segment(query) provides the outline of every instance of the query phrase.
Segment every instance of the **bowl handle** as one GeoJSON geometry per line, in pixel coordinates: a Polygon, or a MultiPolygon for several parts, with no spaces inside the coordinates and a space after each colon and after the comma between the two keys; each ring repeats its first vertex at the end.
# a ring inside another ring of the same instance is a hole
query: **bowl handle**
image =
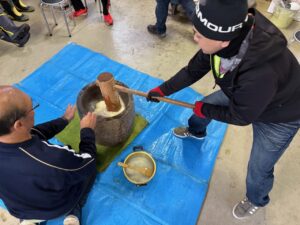
{"type": "Polygon", "coordinates": [[[134,146],[133,149],[134,153],[136,151],[144,151],[144,150],[143,146],[134,146]]]}

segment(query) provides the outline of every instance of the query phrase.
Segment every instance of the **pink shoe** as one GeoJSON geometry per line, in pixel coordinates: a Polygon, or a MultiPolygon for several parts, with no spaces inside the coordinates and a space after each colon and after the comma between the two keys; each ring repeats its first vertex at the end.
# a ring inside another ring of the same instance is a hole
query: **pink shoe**
{"type": "Polygon", "coordinates": [[[73,14],[73,18],[74,17],[84,16],[87,15],[88,12],[87,9],[81,9],[77,11],[76,10],[73,14]]]}
{"type": "Polygon", "coordinates": [[[109,13],[108,15],[104,15],[104,21],[107,26],[109,26],[113,25],[113,19],[109,13]]]}

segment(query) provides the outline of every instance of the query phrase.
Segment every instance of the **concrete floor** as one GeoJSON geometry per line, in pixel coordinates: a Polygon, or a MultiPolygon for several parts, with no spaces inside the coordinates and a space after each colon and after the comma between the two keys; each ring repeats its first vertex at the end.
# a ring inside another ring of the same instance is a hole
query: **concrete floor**
{"type": "MultiPolygon", "coordinates": [[[[19,48],[1,41],[0,46],[0,59],[1,77],[0,84],[10,84],[17,83],[31,73],[55,54],[69,42],[74,42],[101,53],[119,62],[156,77],[166,80],[187,64],[188,60],[195,54],[198,49],[197,45],[193,42],[192,26],[186,21],[179,20],[175,18],[169,18],[167,23],[168,29],[166,38],[162,40],[149,34],[146,30],[146,26],[155,21],[154,9],[155,5],[155,0],[139,0],[112,1],[112,13],[115,24],[111,27],[107,27],[100,19],[97,6],[93,0],[88,0],[89,14],[86,18],[76,19],[77,25],[72,31],[72,38],[68,37],[62,20],[59,21],[59,26],[54,29],[53,36],[49,37],[38,7],[37,3],[33,3],[37,8],[36,12],[30,14],[31,38],[25,48],[19,48]]],[[[300,225],[299,203],[300,199],[300,159],[299,155],[300,145],[300,134],[297,135],[286,153],[278,163],[275,172],[275,180],[274,187],[271,193],[271,201],[269,205],[260,211],[251,219],[243,221],[236,221],[230,213],[235,203],[243,198],[245,191],[245,178],[247,163],[250,151],[252,131],[250,126],[246,127],[229,126],[217,160],[207,196],[199,217],[198,225],[233,225],[237,224],[260,225],[300,225]]],[[[211,93],[214,84],[212,76],[207,76],[192,87],[204,95],[211,93]]],[[[0,224],[11,225],[17,224],[16,220],[0,209],[0,224]]],[[[295,22],[284,32],[289,39],[295,30],[300,28],[300,23],[295,22]]],[[[289,46],[300,60],[300,43],[294,43],[289,46]]],[[[264,13],[269,3],[264,0],[259,0],[257,7],[264,13]]]]}

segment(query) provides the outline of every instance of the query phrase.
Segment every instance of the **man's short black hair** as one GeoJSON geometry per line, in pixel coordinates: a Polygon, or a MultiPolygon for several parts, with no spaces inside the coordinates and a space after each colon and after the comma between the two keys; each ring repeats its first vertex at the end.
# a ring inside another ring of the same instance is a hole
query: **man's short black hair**
{"type": "Polygon", "coordinates": [[[22,110],[16,107],[12,107],[12,108],[3,114],[0,118],[0,136],[5,135],[10,133],[11,128],[17,120],[25,116],[26,115],[26,111],[24,110],[22,110]]]}

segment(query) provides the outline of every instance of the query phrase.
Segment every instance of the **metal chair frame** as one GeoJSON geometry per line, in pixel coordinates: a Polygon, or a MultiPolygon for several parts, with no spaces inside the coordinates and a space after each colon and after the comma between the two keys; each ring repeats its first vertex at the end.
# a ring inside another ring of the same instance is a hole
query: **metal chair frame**
{"type": "MultiPolygon", "coordinates": [[[[72,36],[71,33],[67,16],[71,14],[72,12],[72,8],[71,4],[69,0],[60,0],[54,1],[52,4],[50,0],[46,1],[42,0],[41,1],[40,5],[43,17],[46,23],[47,28],[50,36],[54,35],[53,34],[52,32],[53,28],[51,30],[48,21],[46,17],[44,9],[48,7],[49,7],[52,14],[55,25],[56,26],[58,25],[55,14],[55,10],[56,10],[60,11],[63,15],[65,23],[70,38],[72,36]]],[[[70,19],[73,21],[74,26],[76,26],[75,20],[74,19],[70,19]]]]}

